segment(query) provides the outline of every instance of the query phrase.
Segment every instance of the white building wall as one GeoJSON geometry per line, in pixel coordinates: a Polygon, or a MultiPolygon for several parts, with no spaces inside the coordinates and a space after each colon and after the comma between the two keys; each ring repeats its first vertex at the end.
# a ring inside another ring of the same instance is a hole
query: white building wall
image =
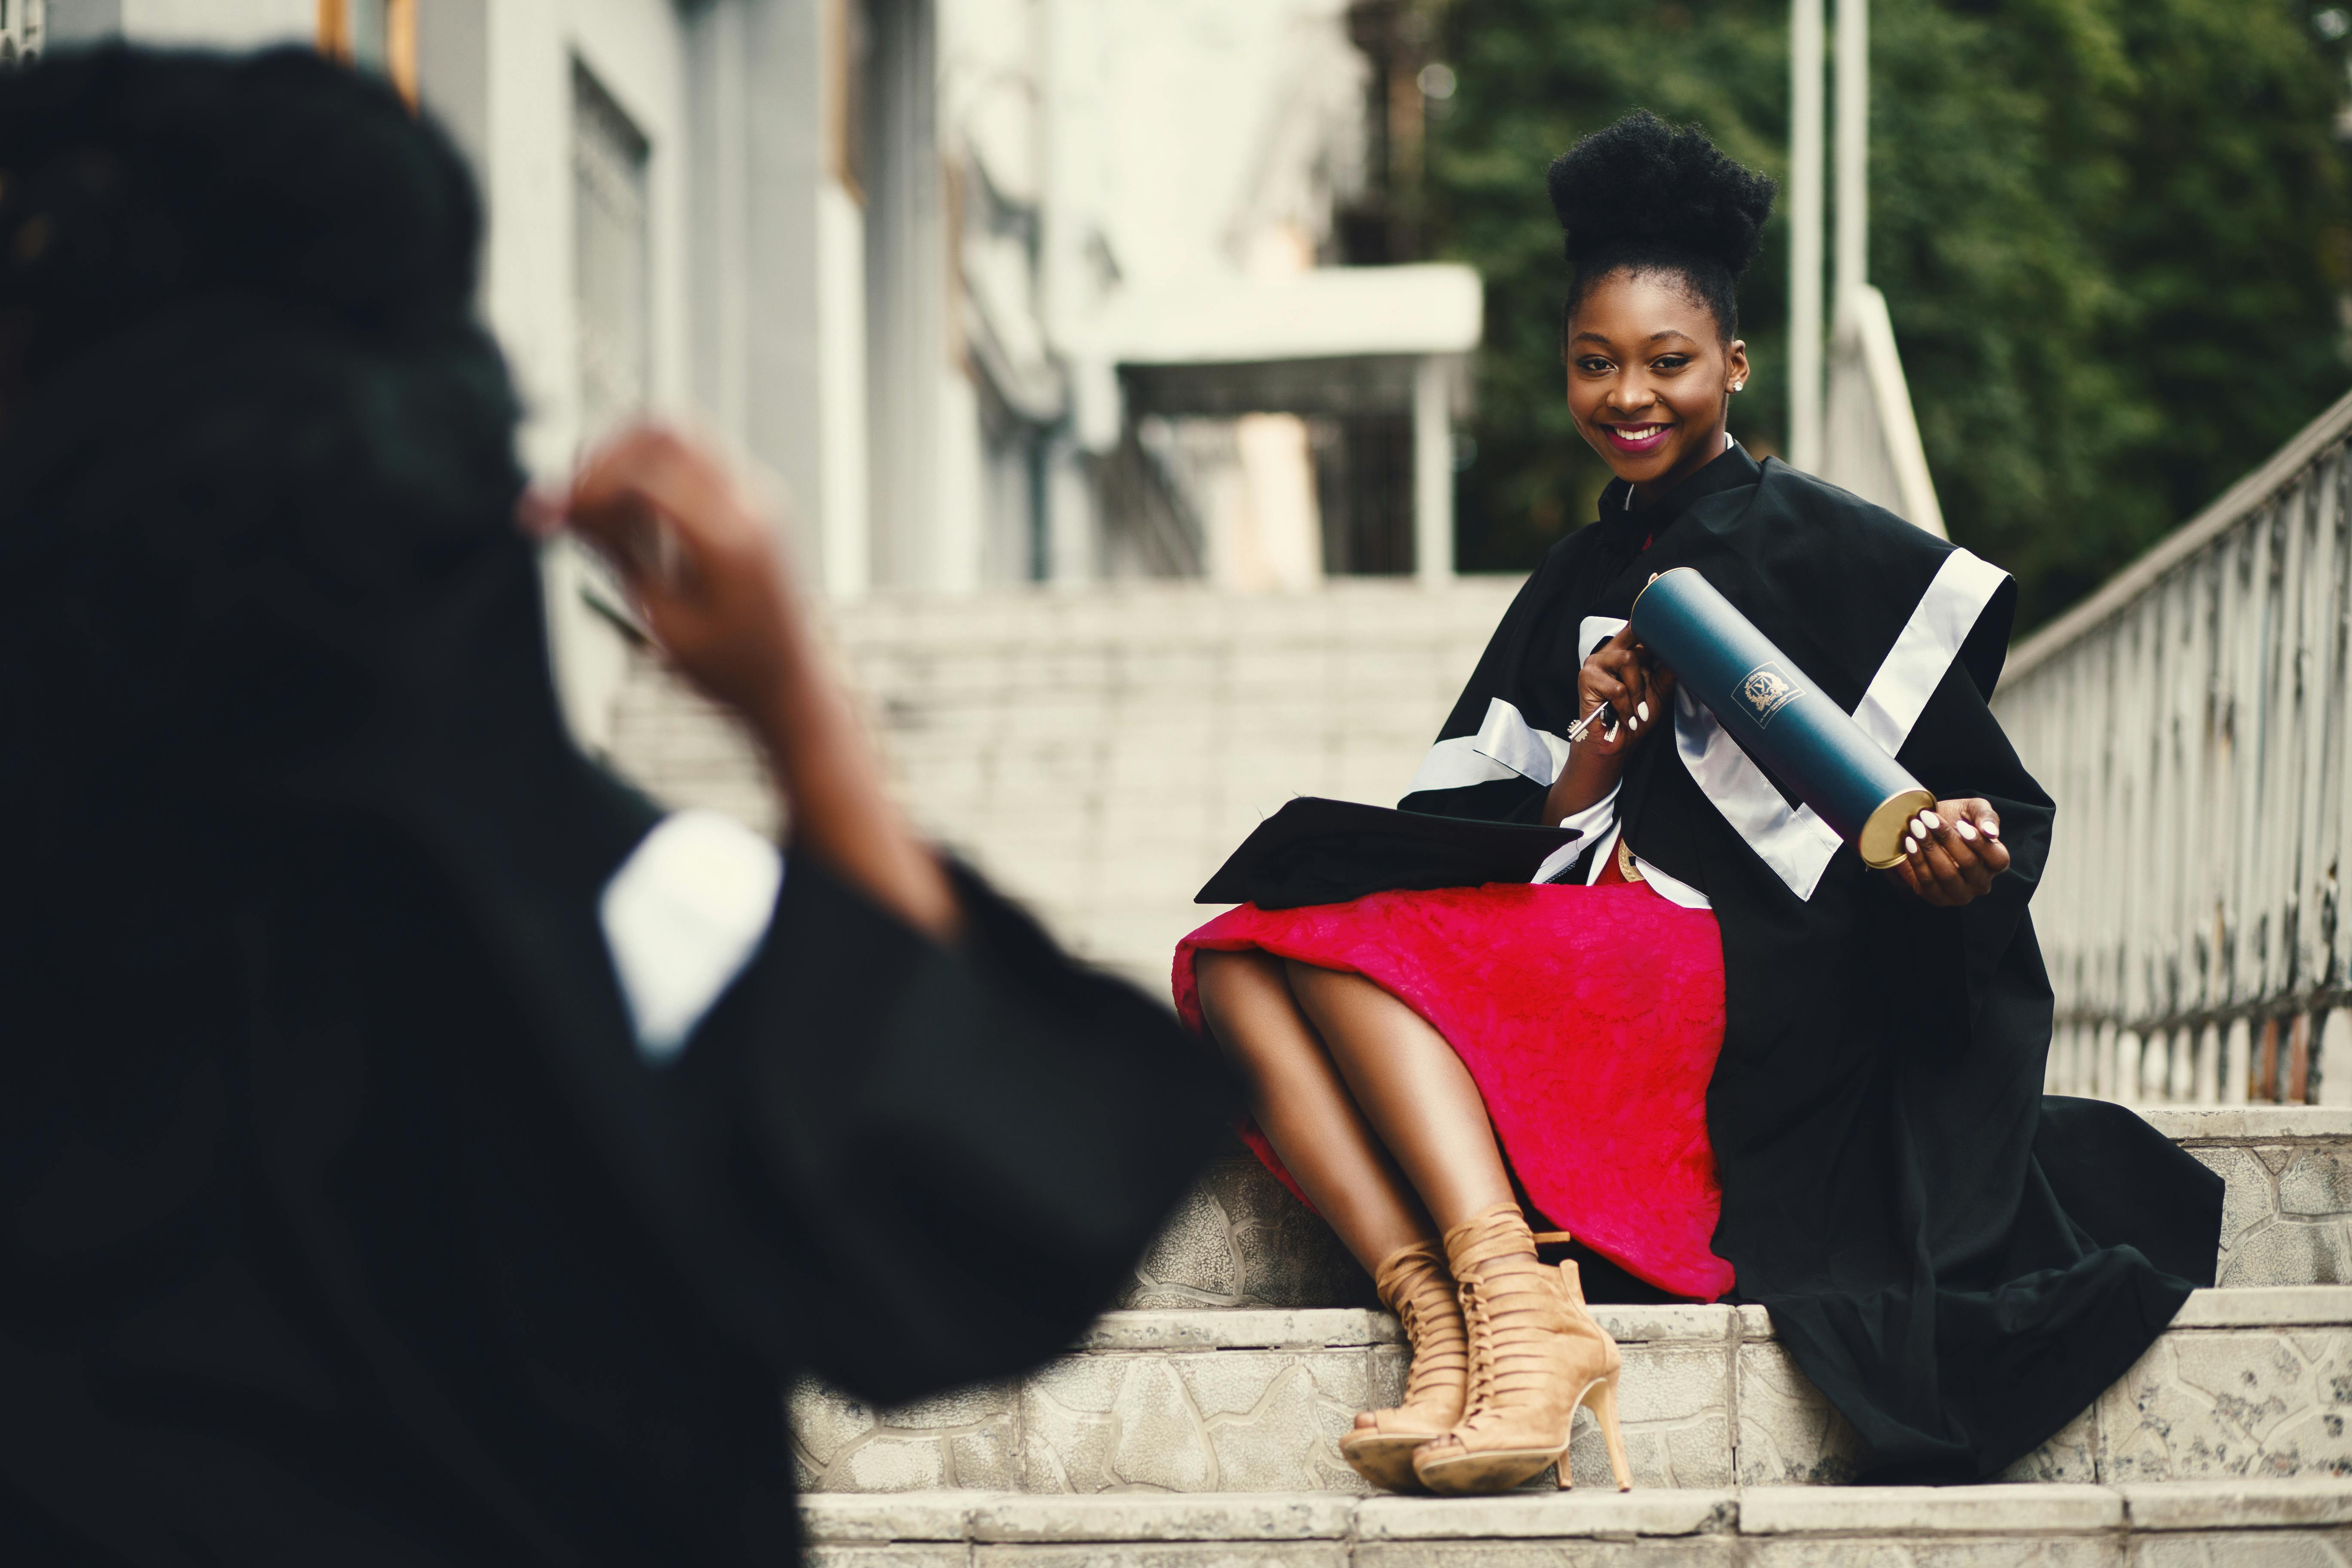
{"type": "MultiPolygon", "coordinates": [[[[950,159],[970,155],[1009,200],[1036,204],[1041,222],[1034,310],[1070,384],[1069,415],[1046,442],[1047,576],[1065,584],[1092,580],[1104,560],[1093,468],[1119,437],[1122,410],[1096,322],[1123,295],[1170,290],[1244,271],[1309,262],[1328,222],[1332,189],[1360,174],[1364,62],[1344,37],[1344,0],[939,0],[940,137],[950,159]]],[[[1303,532],[1276,551],[1284,559],[1314,556],[1311,485],[1300,431],[1292,430],[1276,489],[1309,494],[1303,532]]],[[[971,532],[984,559],[1002,562],[1012,523],[998,484],[971,532]]],[[[1250,520],[1230,506],[1209,524],[1241,530],[1250,520]]],[[[1311,565],[1272,574],[1286,586],[1312,580],[1311,565]]],[[[1267,489],[1266,459],[1255,464],[1246,488],[1267,489]]],[[[1210,486],[1199,500],[1243,492],[1232,486],[1210,486]]],[[[957,481],[942,472],[942,494],[957,481]]]]}
{"type": "MultiPolygon", "coordinates": [[[[318,14],[316,0],[118,0],[114,26],[128,36],[147,43],[240,49],[284,44],[309,44],[315,41],[318,14]]],[[[62,9],[58,0],[51,0],[52,15],[62,9]]]]}
{"type": "MultiPolygon", "coordinates": [[[[526,413],[520,439],[526,464],[542,481],[561,481],[586,445],[605,434],[583,426],[573,278],[572,75],[575,63],[594,77],[645,138],[648,244],[646,295],[648,411],[677,416],[689,408],[686,193],[688,174],[684,33],[668,0],[488,0],[484,11],[483,143],[478,154],[488,214],[482,311],[505,349],[526,413]]],[[[557,548],[548,555],[550,634],[566,712],[583,742],[600,751],[609,742],[613,700],[626,668],[626,646],[614,626],[587,602],[585,563],[569,548],[557,548]]]]}
{"type": "MultiPolygon", "coordinates": [[[[768,496],[805,578],[845,598],[862,593],[872,576],[867,354],[868,219],[839,165],[845,4],[826,0],[417,0],[419,96],[473,163],[488,209],[480,310],[505,349],[525,410],[521,453],[541,479],[560,479],[596,433],[583,428],[573,283],[572,71],[575,60],[592,75],[646,139],[647,411],[703,426],[733,447],[768,496]]],[[[317,0],[50,0],[51,42],[61,47],[119,36],[147,43],[235,48],[316,42],[317,0]]],[[[581,564],[556,552],[550,566],[551,622],[566,706],[584,741],[601,747],[625,648],[608,621],[583,605],[581,564]]],[[[976,571],[977,545],[956,544],[946,575],[976,571]]],[[[928,391],[946,356],[936,353],[921,366],[928,391]]]]}

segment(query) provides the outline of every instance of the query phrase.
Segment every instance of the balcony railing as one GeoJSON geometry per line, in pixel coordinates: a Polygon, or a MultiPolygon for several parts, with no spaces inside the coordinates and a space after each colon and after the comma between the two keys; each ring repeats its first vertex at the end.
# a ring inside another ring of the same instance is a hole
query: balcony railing
{"type": "Polygon", "coordinates": [[[2058,803],[2056,838],[2033,915],[2057,999],[2048,1088],[2130,1102],[2352,1101],[2352,990],[2340,897],[2352,753],[2347,752],[2347,625],[2352,619],[2352,396],[2347,396],[2256,471],[2086,602],[2013,650],[1994,705],[2023,758],[2058,803]]]}

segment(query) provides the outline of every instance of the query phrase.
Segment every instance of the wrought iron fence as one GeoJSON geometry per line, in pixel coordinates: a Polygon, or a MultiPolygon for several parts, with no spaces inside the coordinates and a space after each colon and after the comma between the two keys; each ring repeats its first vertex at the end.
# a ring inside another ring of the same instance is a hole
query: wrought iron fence
{"type": "Polygon", "coordinates": [[[2352,1101],[2352,1001],[2340,892],[2347,788],[2347,627],[2352,622],[2352,402],[2348,395],[2255,472],[2083,605],[2013,650],[1994,705],[2020,752],[2058,803],[2056,838],[2033,914],[2058,1003],[2048,1088],[2130,1102],[2352,1101]]]}

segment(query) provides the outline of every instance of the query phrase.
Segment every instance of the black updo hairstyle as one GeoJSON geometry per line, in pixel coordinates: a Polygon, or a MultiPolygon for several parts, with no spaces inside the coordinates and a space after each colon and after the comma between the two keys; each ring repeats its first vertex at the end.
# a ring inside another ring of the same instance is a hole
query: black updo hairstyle
{"type": "Polygon", "coordinates": [[[1645,109],[1636,109],[1606,129],[1587,136],[1550,164],[1546,177],[1551,203],[1563,229],[1565,254],[1575,274],[1563,315],[1563,329],[1591,284],[1619,269],[1667,271],[1677,275],[1716,318],[1724,342],[1735,336],[1738,325],[1737,285],[1759,248],[1761,231],[1778,190],[1774,181],[1727,158],[1696,127],[1672,128],[1645,109]]]}

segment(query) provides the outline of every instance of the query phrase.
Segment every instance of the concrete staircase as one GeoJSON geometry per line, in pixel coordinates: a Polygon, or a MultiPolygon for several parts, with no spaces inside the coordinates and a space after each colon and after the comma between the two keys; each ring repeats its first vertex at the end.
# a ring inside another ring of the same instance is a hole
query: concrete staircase
{"type": "MultiPolygon", "coordinates": [[[[1296,794],[1393,803],[1403,792],[1517,584],[1517,578],[1469,578],[1437,592],[1378,579],[1345,580],[1312,595],[1239,597],[1192,585],[1135,586],[1080,595],[1041,590],[950,599],[886,595],[834,613],[835,643],[866,706],[906,803],[919,822],[1034,908],[1071,948],[1164,995],[1174,942],[1213,912],[1190,902],[1195,890],[1258,821],[1296,794]]],[[[677,805],[709,805],[764,825],[773,812],[751,754],[722,721],[640,659],[616,701],[611,753],[623,769],[677,805]]]]}
{"type": "MultiPolygon", "coordinates": [[[[803,1486],[812,1490],[886,1491],[958,1487],[1087,1494],[1140,1489],[1181,1492],[1362,1491],[1332,1447],[1358,1410],[1390,1402],[1401,1388],[1405,1359],[1392,1319],[1370,1308],[1363,1278],[1320,1223],[1245,1155],[1218,1163],[1139,1268],[1121,1309],[1107,1315],[1068,1358],[1013,1386],[970,1390],[905,1411],[877,1412],[814,1384],[793,1394],[803,1486]]],[[[2011,1472],[2020,1482],[2151,1481],[2244,1476],[2352,1475],[2352,1110],[2274,1108],[2147,1112],[2228,1182],[2220,1289],[2199,1292],[2161,1342],[2096,1405],[2011,1472]]],[[[1625,1352],[1621,1406],[1637,1483],[1644,1487],[1770,1486],[1842,1481],[1853,1472],[1854,1437],[1777,1343],[1760,1307],[1651,1306],[1595,1309],[1625,1352]]],[[[1571,1466],[1579,1486],[1607,1484],[1598,1432],[1583,1415],[1571,1466]]]]}
{"type": "MultiPolygon", "coordinates": [[[[1241,1152],[1218,1163],[1146,1258],[1121,1302],[1066,1357],[1018,1382],[879,1411],[812,1384],[790,1394],[814,1561],[847,1567],[1110,1563],[1164,1568],[1234,1564],[1845,1563],[2352,1564],[2352,1110],[2254,1108],[2144,1112],[2229,1182],[2218,1289],[2199,1293],[2165,1338],[2105,1395],[1996,1486],[1943,1490],[1823,1487],[1853,1473],[1854,1436],[1797,1372],[1758,1308],[1601,1308],[1626,1358],[1622,1402],[1638,1489],[1609,1493],[1596,1431],[1583,1416],[1570,1466],[1578,1489],[1460,1500],[1367,1497],[1333,1447],[1358,1410],[1392,1399],[1404,1372],[1397,1331],[1326,1228],[1241,1152]]],[[[1351,583],[1307,598],[1237,600],[1185,588],[872,602],[840,618],[836,635],[916,816],[1038,910],[1069,944],[1159,990],[1174,940],[1203,916],[1189,895],[1256,820],[1295,792],[1390,801],[1400,794],[1514,585],[1476,580],[1434,595],[1393,584],[1351,583]]],[[[665,796],[772,823],[772,806],[748,752],[720,721],[641,664],[614,711],[614,758],[665,796]]]]}

